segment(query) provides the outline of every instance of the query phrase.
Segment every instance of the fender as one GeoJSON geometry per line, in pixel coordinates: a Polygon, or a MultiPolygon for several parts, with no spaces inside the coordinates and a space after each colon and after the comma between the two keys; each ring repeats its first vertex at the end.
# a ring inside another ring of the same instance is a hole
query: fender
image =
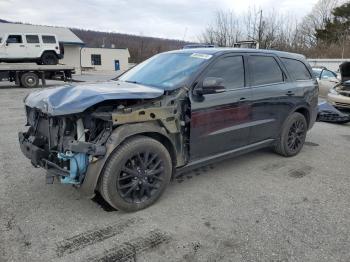
{"type": "Polygon", "coordinates": [[[157,122],[145,122],[141,123],[131,124],[126,124],[118,127],[114,130],[107,141],[106,146],[106,153],[104,157],[96,161],[92,161],[89,165],[86,173],[85,178],[79,190],[83,194],[90,198],[94,197],[98,182],[100,176],[106,163],[114,150],[124,141],[128,138],[137,135],[141,135],[147,133],[151,133],[160,135],[168,140],[171,144],[174,150],[175,146],[173,140],[169,136],[165,129],[157,124],[157,122]]]}

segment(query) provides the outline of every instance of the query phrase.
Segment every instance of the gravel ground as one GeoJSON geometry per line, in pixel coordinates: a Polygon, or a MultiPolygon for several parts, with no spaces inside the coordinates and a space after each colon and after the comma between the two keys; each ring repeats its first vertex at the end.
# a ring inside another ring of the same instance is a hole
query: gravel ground
{"type": "Polygon", "coordinates": [[[2,87],[0,93],[0,261],[183,261],[350,261],[350,164],[348,160],[350,147],[350,125],[340,125],[317,123],[308,135],[306,145],[298,156],[284,159],[268,150],[262,150],[191,172],[172,182],[161,199],[152,207],[136,213],[125,213],[111,209],[98,199],[94,201],[84,198],[73,187],[59,184],[45,185],[45,171],[33,168],[20,151],[17,140],[17,132],[24,129],[24,115],[22,99],[30,90],[26,89],[2,87]]]}

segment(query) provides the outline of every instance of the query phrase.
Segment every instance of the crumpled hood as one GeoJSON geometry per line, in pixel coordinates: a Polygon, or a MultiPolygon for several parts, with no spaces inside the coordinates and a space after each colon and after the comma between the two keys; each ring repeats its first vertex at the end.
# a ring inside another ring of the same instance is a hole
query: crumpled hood
{"type": "Polygon", "coordinates": [[[26,106],[39,109],[43,112],[53,116],[79,113],[96,104],[108,100],[131,99],[150,99],[158,97],[164,94],[164,90],[156,88],[130,83],[118,81],[110,81],[106,82],[77,85],[67,85],[39,90],[29,94],[24,101],[26,106]]]}

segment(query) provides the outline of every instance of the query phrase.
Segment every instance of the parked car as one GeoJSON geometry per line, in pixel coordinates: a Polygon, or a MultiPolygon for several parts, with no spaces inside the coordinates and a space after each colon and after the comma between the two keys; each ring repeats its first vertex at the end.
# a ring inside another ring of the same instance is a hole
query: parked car
{"type": "Polygon", "coordinates": [[[334,106],[340,109],[350,109],[350,62],[345,62],[340,65],[339,69],[340,69],[341,78],[340,83],[335,86],[332,88],[330,90],[327,97],[327,101],[333,105],[334,106]]]}
{"type": "Polygon", "coordinates": [[[340,82],[336,73],[332,71],[325,68],[319,68],[314,67],[312,70],[318,82],[319,86],[319,96],[325,98],[326,98],[330,90],[340,82]]]}
{"type": "Polygon", "coordinates": [[[24,99],[29,130],[19,133],[19,142],[23,154],[29,158],[34,166],[46,169],[48,183],[57,178],[63,183],[75,184],[84,193],[92,197],[97,190],[109,204],[124,211],[136,211],[153,204],[162,194],[172,177],[200,166],[265,147],[272,147],[278,154],[288,157],[295,156],[302,149],[307,132],[314,124],[317,113],[318,87],[310,66],[303,56],[284,52],[250,49],[205,48],[201,49],[185,49],[159,54],[134,67],[114,81],[73,86],[69,85],[37,91],[30,94],[24,99]]]}
{"type": "Polygon", "coordinates": [[[17,62],[35,62],[39,64],[50,65],[56,65],[59,59],[62,59],[64,54],[63,45],[60,45],[55,35],[32,33],[11,33],[9,34],[0,35],[0,62],[17,62]]]}

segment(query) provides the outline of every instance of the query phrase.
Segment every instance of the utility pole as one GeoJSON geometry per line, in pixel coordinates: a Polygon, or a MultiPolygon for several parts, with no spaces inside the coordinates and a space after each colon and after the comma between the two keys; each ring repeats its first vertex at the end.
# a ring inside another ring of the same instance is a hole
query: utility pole
{"type": "Polygon", "coordinates": [[[262,8],[259,13],[260,13],[259,23],[258,34],[258,42],[259,48],[261,43],[262,37],[262,8]]]}

